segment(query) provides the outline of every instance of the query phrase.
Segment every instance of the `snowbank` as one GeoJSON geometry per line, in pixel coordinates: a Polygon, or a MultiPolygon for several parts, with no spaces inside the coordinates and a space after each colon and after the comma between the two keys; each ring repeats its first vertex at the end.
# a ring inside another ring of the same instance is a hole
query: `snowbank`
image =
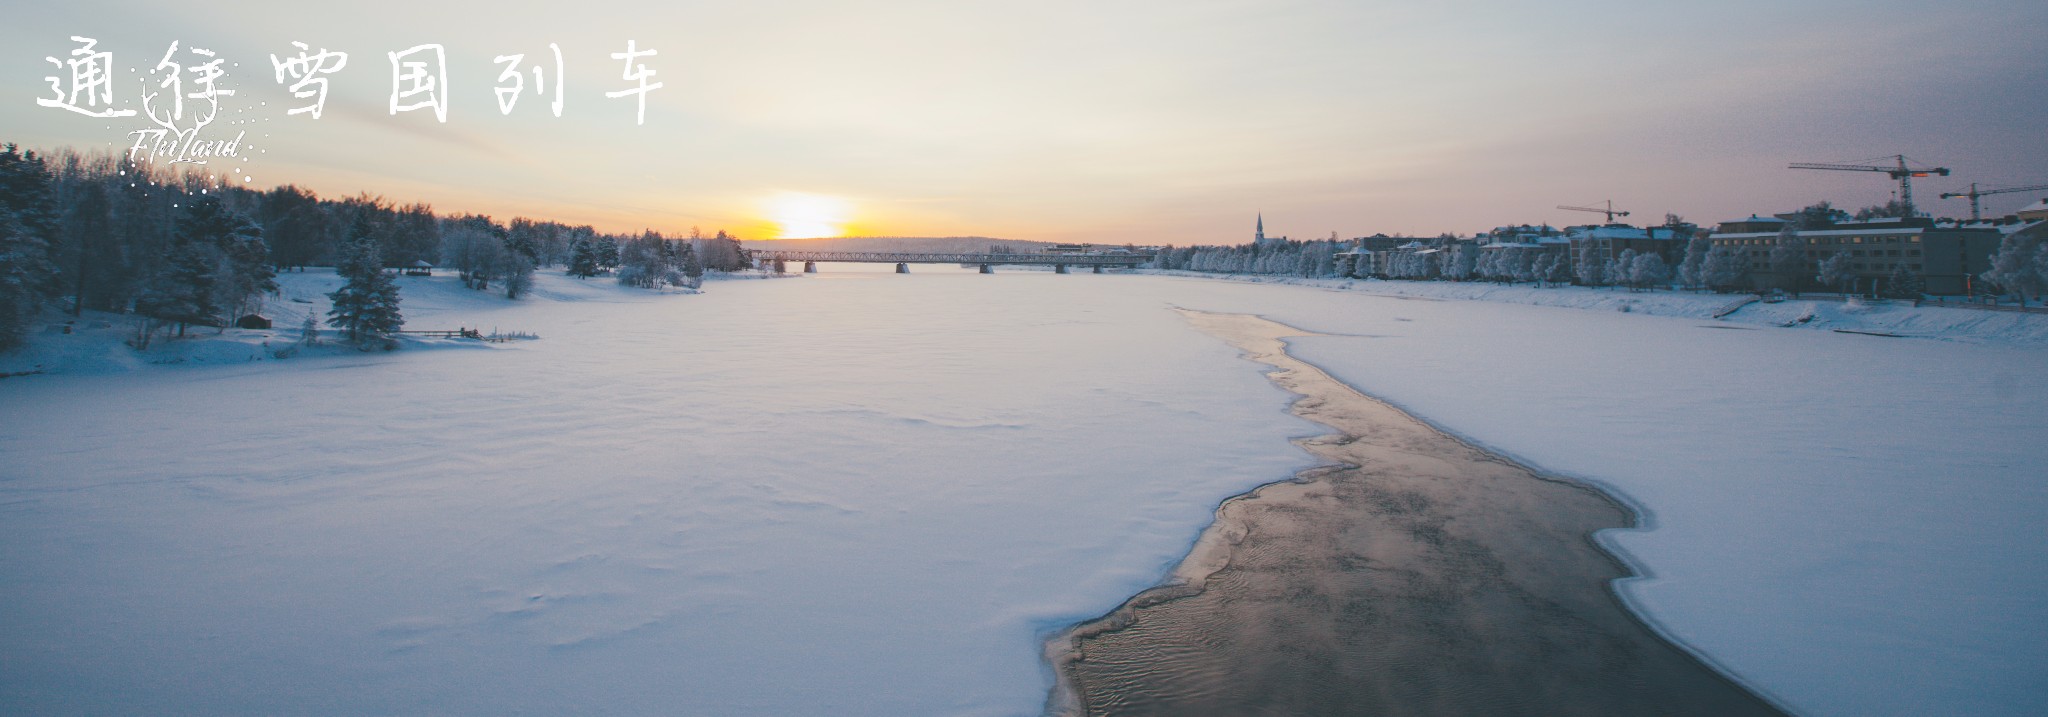
{"type": "MultiPolygon", "coordinates": [[[[1858,304],[1835,299],[1810,299],[1768,303],[1751,303],[1717,320],[1734,325],[1877,332],[1908,337],[1972,343],[2048,346],[2048,315],[1934,306],[1913,307],[1909,302],[1875,301],[1858,304]]],[[[1224,275],[1192,272],[1147,270],[1146,273],[1240,282],[1282,284],[1420,299],[1462,300],[1637,313],[1655,316],[1710,319],[1742,299],[1745,295],[1662,291],[1631,292],[1623,288],[1595,288],[1571,286],[1543,287],[1477,282],[1417,281],[1362,279],[1316,279],[1255,275],[1224,275]]]]}
{"type": "MultiPolygon", "coordinates": [[[[255,330],[190,327],[182,339],[159,334],[147,350],[136,350],[129,344],[137,335],[136,317],[88,311],[76,319],[49,306],[25,349],[0,356],[0,374],[106,374],[170,365],[231,364],[299,358],[346,356],[362,353],[344,342],[324,323],[331,305],[327,294],[338,289],[344,281],[325,267],[278,275],[279,293],[268,300],[260,313],[273,320],[273,329],[255,330]],[[302,326],[308,315],[321,322],[319,343],[310,346],[303,341],[302,326]]],[[[454,276],[417,277],[400,275],[401,311],[406,319],[405,330],[481,329],[485,333],[520,330],[517,309],[530,302],[635,300],[657,292],[621,287],[609,279],[572,280],[551,275],[520,301],[506,300],[501,290],[483,291],[468,289],[454,276]]],[[[396,340],[399,350],[463,348],[482,349],[491,345],[473,340],[402,336],[396,340]]],[[[695,293],[671,289],[667,293],[695,293]]]]}

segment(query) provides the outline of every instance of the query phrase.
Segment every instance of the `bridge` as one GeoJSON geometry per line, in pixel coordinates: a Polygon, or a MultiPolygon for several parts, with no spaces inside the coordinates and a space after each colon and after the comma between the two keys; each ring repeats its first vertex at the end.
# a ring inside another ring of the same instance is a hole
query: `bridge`
{"type": "Polygon", "coordinates": [[[1104,267],[1136,267],[1152,260],[1152,255],[1127,253],[913,253],[846,251],[794,251],[758,249],[750,251],[757,263],[780,270],[786,263],[803,262],[805,273],[817,273],[816,263],[825,262],[868,263],[894,263],[897,273],[909,273],[907,265],[915,263],[978,266],[981,273],[990,274],[996,265],[1023,265],[1054,266],[1056,273],[1067,273],[1069,267],[1083,266],[1092,267],[1095,273],[1100,273],[1104,267]]]}

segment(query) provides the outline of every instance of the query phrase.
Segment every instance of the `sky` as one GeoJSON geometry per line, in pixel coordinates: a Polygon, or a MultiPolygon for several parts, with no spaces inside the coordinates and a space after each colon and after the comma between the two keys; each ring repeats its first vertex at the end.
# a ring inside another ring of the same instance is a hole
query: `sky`
{"type": "MultiPolygon", "coordinates": [[[[727,229],[751,240],[822,235],[967,236],[1122,244],[1232,243],[1249,240],[1254,216],[1263,213],[1269,236],[1469,233],[1508,223],[1578,224],[1601,217],[1553,208],[1611,201],[1651,224],[1670,212],[1704,224],[1829,200],[1850,208],[1886,202],[1897,187],[1882,174],[1789,171],[1788,162],[1851,162],[1898,154],[1955,172],[1915,183],[1917,203],[1939,215],[1967,216],[1968,202],[1936,197],[1968,186],[2048,184],[2048,5],[2034,0],[1640,3],[1581,0],[1542,3],[1037,0],[1033,2],[728,0],[720,2],[492,3],[349,2],[17,3],[0,35],[0,140],[35,148],[127,150],[146,117],[96,119],[39,104],[80,35],[113,53],[114,104],[133,110],[171,42],[188,68],[206,48],[224,61],[222,119],[200,131],[202,138],[244,137],[255,148],[228,162],[250,187],[292,183],[331,197],[365,192],[451,211],[551,219],[613,231],[727,229]],[[445,123],[428,110],[392,113],[393,53],[426,43],[445,48],[445,123]],[[297,55],[293,42],[349,54],[315,120],[275,77],[270,57],[297,55]],[[499,55],[522,54],[525,89],[509,115],[498,109],[499,55]],[[629,40],[660,87],[646,93],[643,124],[626,73],[629,40]],[[553,43],[563,50],[562,115],[553,115],[553,43]]],[[[2007,213],[2040,194],[1987,196],[1987,212],[2007,213]]]]}

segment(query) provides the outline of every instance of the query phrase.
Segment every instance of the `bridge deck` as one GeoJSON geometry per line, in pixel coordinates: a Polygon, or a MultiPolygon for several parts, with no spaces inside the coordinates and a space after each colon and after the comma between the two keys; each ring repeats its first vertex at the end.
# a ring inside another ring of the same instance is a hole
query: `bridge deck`
{"type": "Polygon", "coordinates": [[[1089,266],[1134,266],[1148,262],[1153,257],[1142,254],[1074,254],[918,253],[791,251],[759,249],[751,251],[756,259],[772,261],[778,258],[786,262],[928,263],[965,264],[1010,264],[1089,266]]]}

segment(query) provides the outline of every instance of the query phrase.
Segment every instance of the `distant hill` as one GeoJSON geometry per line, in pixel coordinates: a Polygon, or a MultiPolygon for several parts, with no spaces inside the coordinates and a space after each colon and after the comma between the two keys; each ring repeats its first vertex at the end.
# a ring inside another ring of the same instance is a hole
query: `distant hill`
{"type": "Polygon", "coordinates": [[[1012,252],[1035,253],[1054,244],[1047,242],[1001,239],[984,237],[843,237],[839,238],[780,240],[744,240],[743,245],[751,249],[768,249],[792,251],[855,251],[943,253],[976,253],[987,252],[993,247],[1002,247],[1012,252]]]}

